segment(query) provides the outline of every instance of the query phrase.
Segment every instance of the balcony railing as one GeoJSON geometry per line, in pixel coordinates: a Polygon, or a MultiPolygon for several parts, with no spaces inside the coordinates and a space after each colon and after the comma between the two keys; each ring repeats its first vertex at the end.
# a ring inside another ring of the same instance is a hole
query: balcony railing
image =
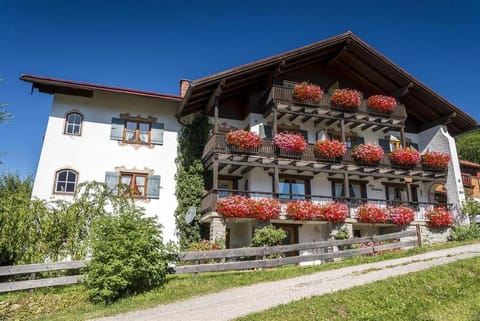
{"type": "MultiPolygon", "coordinates": [[[[263,139],[260,147],[251,149],[247,151],[237,149],[226,142],[226,138],[224,134],[213,134],[205,146],[202,158],[204,160],[208,159],[213,153],[230,154],[238,154],[259,156],[268,157],[273,157],[277,156],[280,159],[293,159],[303,161],[330,162],[328,163],[358,164],[364,166],[372,166],[367,164],[363,164],[354,159],[352,155],[352,150],[349,148],[343,158],[334,160],[320,158],[315,155],[314,145],[310,143],[302,153],[281,151],[274,145],[272,139],[263,139]]],[[[373,166],[377,167],[396,168],[418,170],[423,170],[419,164],[413,167],[402,167],[391,163],[389,156],[385,154],[378,164],[373,165],[373,166]]]]}
{"type": "MultiPolygon", "coordinates": [[[[330,103],[331,95],[324,93],[320,101],[319,102],[309,101],[298,101],[293,98],[293,88],[277,85],[273,85],[266,99],[266,105],[272,104],[283,103],[289,105],[293,104],[298,105],[314,107],[322,109],[339,109],[330,103]]],[[[368,114],[374,116],[383,116],[383,117],[401,120],[405,120],[407,116],[406,110],[404,105],[398,105],[392,113],[381,113],[373,109],[369,108],[366,99],[362,99],[360,106],[356,110],[357,113],[368,114]]]]}
{"type": "Polygon", "coordinates": [[[469,174],[461,174],[462,180],[462,182],[465,187],[469,187],[469,188],[473,186],[472,180],[472,176],[469,174]]]}
{"type": "Polygon", "coordinates": [[[299,200],[307,200],[319,205],[325,205],[334,201],[346,204],[349,208],[349,218],[356,218],[357,214],[357,207],[366,203],[375,205],[381,208],[404,206],[411,207],[415,212],[415,221],[426,221],[426,213],[436,207],[442,206],[451,211],[451,204],[423,202],[392,201],[380,199],[362,198],[351,198],[315,195],[293,194],[286,194],[269,192],[249,191],[219,189],[212,190],[205,194],[202,200],[201,206],[201,210],[204,214],[216,210],[216,204],[219,199],[232,195],[239,195],[246,196],[253,199],[270,198],[275,198],[282,201],[282,214],[285,215],[285,206],[287,202],[299,200]]]}

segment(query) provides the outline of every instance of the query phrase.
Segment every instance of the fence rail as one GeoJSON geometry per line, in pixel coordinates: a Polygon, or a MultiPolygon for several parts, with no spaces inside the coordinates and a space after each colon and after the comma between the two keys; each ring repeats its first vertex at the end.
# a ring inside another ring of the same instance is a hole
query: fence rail
{"type": "MultiPolygon", "coordinates": [[[[372,254],[383,250],[400,248],[417,245],[417,239],[382,245],[374,243],[385,240],[391,240],[417,236],[417,232],[413,231],[401,232],[375,236],[342,240],[337,240],[303,243],[279,246],[255,248],[242,248],[214,251],[178,252],[178,258],[180,262],[194,261],[193,265],[182,265],[175,268],[175,274],[213,272],[271,267],[338,258],[343,258],[358,255],[372,254]],[[368,243],[372,242],[370,246],[360,248],[309,254],[271,259],[267,258],[269,255],[286,253],[294,251],[302,251],[331,249],[333,247],[346,246],[356,244],[368,243]],[[220,260],[235,259],[230,262],[206,263],[202,264],[197,262],[215,259],[220,260]],[[245,261],[236,261],[242,257],[253,257],[253,260],[245,261]]],[[[13,266],[0,266],[0,278],[15,276],[24,276],[28,280],[10,281],[3,281],[0,285],[0,293],[46,287],[68,285],[79,283],[82,278],[82,274],[36,279],[37,273],[56,271],[78,270],[87,267],[88,260],[79,261],[33,264],[13,266]]]]}

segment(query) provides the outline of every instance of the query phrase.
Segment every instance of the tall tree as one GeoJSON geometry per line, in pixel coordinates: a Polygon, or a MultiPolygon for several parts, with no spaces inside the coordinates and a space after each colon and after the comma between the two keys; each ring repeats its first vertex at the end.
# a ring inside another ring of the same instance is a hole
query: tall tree
{"type": "Polygon", "coordinates": [[[480,163],[480,132],[475,132],[467,134],[457,137],[456,143],[458,155],[461,160],[465,160],[477,163],[480,163]]]}

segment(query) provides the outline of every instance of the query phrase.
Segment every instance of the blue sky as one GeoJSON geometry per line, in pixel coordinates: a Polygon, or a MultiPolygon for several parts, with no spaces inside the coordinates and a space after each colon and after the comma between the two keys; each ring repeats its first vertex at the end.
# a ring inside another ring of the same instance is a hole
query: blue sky
{"type": "Polygon", "coordinates": [[[88,0],[76,1],[50,0],[39,1],[0,0],[0,102],[8,104],[8,110],[15,115],[10,124],[0,124],[0,151],[5,153],[1,158],[0,172],[17,172],[23,176],[35,173],[52,99],[50,95],[35,93],[30,96],[30,85],[17,79],[23,73],[173,94],[178,94],[178,83],[181,78],[194,79],[327,38],[350,30],[387,57],[476,119],[480,121],[480,105],[478,100],[480,65],[480,41],[480,0],[438,1],[250,1],[109,1],[88,0]]]}

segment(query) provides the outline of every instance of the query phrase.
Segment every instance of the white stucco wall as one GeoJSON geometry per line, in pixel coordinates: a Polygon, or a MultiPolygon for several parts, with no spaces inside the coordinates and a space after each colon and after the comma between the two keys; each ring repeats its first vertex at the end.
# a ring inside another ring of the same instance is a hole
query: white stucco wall
{"type": "Polygon", "coordinates": [[[127,95],[99,92],[95,92],[93,98],[80,97],[57,94],[55,95],[45,135],[33,189],[33,196],[43,199],[72,199],[67,195],[53,194],[56,170],[67,168],[73,169],[79,173],[78,182],[94,181],[105,182],[105,172],[123,168],[130,170],[149,170],[152,174],[161,176],[160,193],[160,199],[137,200],[137,204],[145,208],[147,215],[157,217],[159,222],[163,225],[164,240],[175,240],[175,225],[173,213],[177,205],[175,194],[175,183],[174,176],[176,172],[175,160],[177,147],[177,134],[180,129],[180,125],[174,116],[178,103],[171,101],[127,95]],[[150,116],[165,124],[163,145],[156,145],[146,146],[131,144],[126,144],[110,139],[111,123],[112,118],[126,113],[145,118],[150,116]],[[65,115],[73,110],[84,115],[81,136],[64,135],[65,115]]]}
{"type": "Polygon", "coordinates": [[[422,143],[420,144],[426,146],[422,152],[431,151],[437,151],[446,153],[450,155],[452,159],[448,167],[448,174],[446,184],[448,202],[453,204],[452,213],[456,219],[456,220],[461,221],[461,205],[465,200],[465,195],[461,177],[461,173],[455,142],[452,136],[448,132],[445,126],[437,126],[420,133],[419,138],[422,143]]]}

